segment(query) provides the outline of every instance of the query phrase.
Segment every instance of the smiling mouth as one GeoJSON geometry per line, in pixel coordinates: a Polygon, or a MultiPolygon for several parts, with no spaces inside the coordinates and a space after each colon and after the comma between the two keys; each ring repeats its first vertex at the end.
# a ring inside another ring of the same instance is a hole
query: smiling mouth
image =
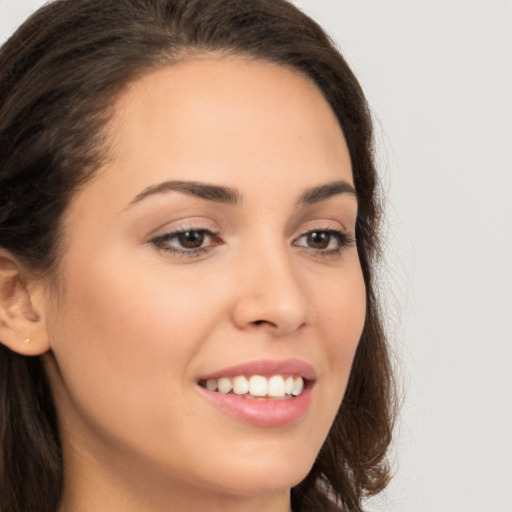
{"type": "Polygon", "coordinates": [[[241,375],[233,378],[226,377],[222,377],[214,379],[200,380],[198,385],[210,391],[225,394],[234,394],[246,398],[256,400],[287,400],[301,395],[307,382],[303,377],[297,376],[292,376],[274,375],[267,377],[260,375],[245,376],[241,375]]]}

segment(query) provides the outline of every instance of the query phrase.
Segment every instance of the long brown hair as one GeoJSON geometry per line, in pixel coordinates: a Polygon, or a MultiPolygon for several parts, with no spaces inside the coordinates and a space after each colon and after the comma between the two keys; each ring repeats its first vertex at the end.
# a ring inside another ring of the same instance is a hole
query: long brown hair
{"type": "MultiPolygon", "coordinates": [[[[323,448],[307,478],[292,490],[292,507],[295,512],[331,510],[361,511],[363,498],[378,493],[388,483],[389,469],[385,458],[391,438],[394,407],[393,378],[375,290],[374,274],[379,254],[379,221],[381,214],[373,156],[372,122],[361,87],[339,52],[318,24],[285,0],[55,0],[28,19],[0,51],[0,245],[33,270],[47,273],[58,272],[62,215],[77,188],[88,180],[105,157],[104,131],[112,112],[112,105],[127,84],[156,67],[168,65],[192,54],[214,52],[246,56],[294,68],[316,83],[336,115],[347,141],[359,203],[356,237],[367,293],[366,320],[344,399],[323,448]]],[[[40,358],[20,356],[0,344],[0,509],[4,512],[56,512],[62,485],[62,462],[56,416],[51,393],[40,358]]]]}

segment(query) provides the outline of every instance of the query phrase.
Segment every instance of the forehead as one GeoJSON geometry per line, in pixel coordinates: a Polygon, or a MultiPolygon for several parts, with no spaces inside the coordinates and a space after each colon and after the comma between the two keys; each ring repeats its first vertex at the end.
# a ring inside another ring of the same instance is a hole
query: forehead
{"type": "MultiPolygon", "coordinates": [[[[169,135],[195,130],[202,126],[208,131],[223,134],[231,128],[235,130],[249,120],[255,132],[258,127],[255,123],[259,120],[277,135],[279,128],[289,129],[290,122],[297,121],[302,136],[315,140],[314,134],[321,136],[335,132],[338,139],[342,132],[329,105],[316,85],[298,71],[265,61],[236,57],[218,57],[204,56],[194,58],[154,71],[131,84],[118,101],[115,111],[115,120],[112,133],[121,132],[126,136],[132,135],[130,128],[137,129],[142,123],[147,129],[153,128],[151,135],[165,127],[169,135]],[[172,111],[172,119],[180,122],[173,123],[169,116],[172,111]]],[[[247,125],[245,131],[249,136],[253,134],[247,125]]]]}
{"type": "Polygon", "coordinates": [[[107,136],[111,157],[104,171],[123,180],[124,185],[133,185],[133,197],[146,187],[159,182],[174,179],[219,183],[242,188],[265,182],[274,188],[288,190],[294,185],[304,188],[340,178],[352,183],[351,165],[343,134],[334,113],[318,88],[299,72],[267,62],[237,57],[204,57],[191,59],[156,70],[137,80],[126,89],[117,102],[107,136]]]}

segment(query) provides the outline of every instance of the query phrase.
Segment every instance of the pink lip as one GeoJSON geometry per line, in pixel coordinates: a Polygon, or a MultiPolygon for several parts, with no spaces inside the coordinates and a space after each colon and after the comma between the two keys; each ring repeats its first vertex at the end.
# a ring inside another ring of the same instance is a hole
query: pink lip
{"type": "Polygon", "coordinates": [[[242,375],[260,375],[264,376],[281,375],[300,376],[309,381],[313,381],[316,377],[316,373],[313,367],[309,364],[297,359],[288,359],[286,360],[257,360],[232,366],[207,374],[201,376],[198,380],[217,379],[223,377],[231,378],[242,375]]]}
{"type": "Polygon", "coordinates": [[[260,360],[233,366],[202,376],[198,381],[204,381],[208,379],[217,379],[221,377],[235,377],[241,375],[259,375],[268,376],[278,374],[282,375],[301,376],[307,381],[303,392],[298,396],[281,400],[269,400],[249,399],[232,393],[226,394],[211,391],[201,386],[197,386],[198,389],[208,401],[228,414],[242,421],[260,426],[275,427],[291,424],[301,419],[306,413],[310,406],[316,373],[314,369],[310,364],[294,359],[280,361],[266,360],[260,360]]]}

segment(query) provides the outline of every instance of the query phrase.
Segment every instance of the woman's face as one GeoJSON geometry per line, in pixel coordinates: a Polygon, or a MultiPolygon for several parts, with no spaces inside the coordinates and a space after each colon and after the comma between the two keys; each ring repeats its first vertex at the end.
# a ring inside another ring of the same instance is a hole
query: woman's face
{"type": "Polygon", "coordinates": [[[246,496],[284,493],[308,474],[342,400],[365,317],[365,289],[354,239],[357,206],[347,146],[334,115],[318,89],[299,74],[275,65],[238,58],[204,58],[181,63],[149,74],[131,85],[118,101],[108,135],[111,158],[75,196],[65,216],[63,256],[60,265],[58,292],[52,292],[45,311],[50,348],[45,361],[56,399],[67,466],[76,474],[126,487],[127,493],[196,489],[197,493],[246,496]]]}

